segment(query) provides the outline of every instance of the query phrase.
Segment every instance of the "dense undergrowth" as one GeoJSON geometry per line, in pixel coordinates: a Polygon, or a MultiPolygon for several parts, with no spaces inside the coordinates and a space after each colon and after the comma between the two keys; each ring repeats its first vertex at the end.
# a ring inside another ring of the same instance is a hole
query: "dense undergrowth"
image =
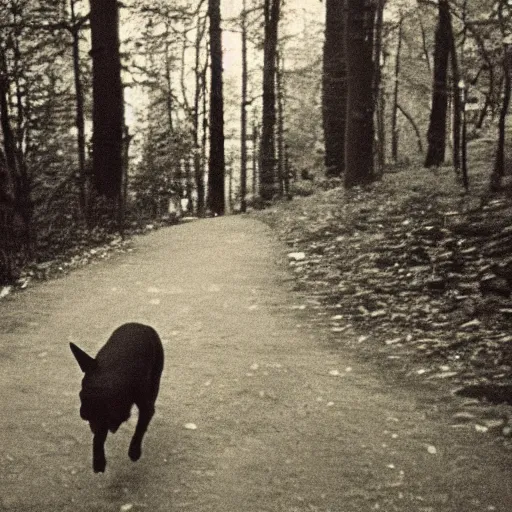
{"type": "Polygon", "coordinates": [[[153,218],[131,214],[127,217],[123,234],[114,228],[97,227],[89,229],[77,222],[62,222],[58,225],[49,225],[39,230],[32,257],[18,260],[18,264],[13,270],[12,279],[5,279],[0,288],[0,298],[17,289],[24,289],[33,281],[45,280],[62,276],[73,270],[84,266],[92,262],[108,258],[115,253],[130,251],[131,239],[135,236],[177,223],[178,218],[169,216],[153,218]]]}

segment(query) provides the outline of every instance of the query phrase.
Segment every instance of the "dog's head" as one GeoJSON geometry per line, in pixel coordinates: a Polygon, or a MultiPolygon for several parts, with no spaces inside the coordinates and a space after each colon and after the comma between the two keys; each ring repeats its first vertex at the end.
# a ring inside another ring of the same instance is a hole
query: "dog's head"
{"type": "Polygon", "coordinates": [[[97,361],[71,342],[70,344],[71,349],[80,367],[84,373],[84,377],[82,383],[82,389],[79,394],[81,402],[80,413],[81,418],[88,421],[92,432],[95,434],[100,431],[109,430],[113,433],[117,431],[120,425],[130,417],[131,403],[126,402],[122,397],[117,396],[108,385],[108,380],[98,365],[97,361]]]}
{"type": "Polygon", "coordinates": [[[81,401],[80,412],[81,418],[89,422],[91,430],[94,434],[102,430],[108,430],[115,434],[121,424],[129,419],[130,415],[130,404],[123,403],[122,400],[109,394],[108,390],[100,387],[90,386],[87,382],[83,382],[82,389],[79,396],[81,401]]]}

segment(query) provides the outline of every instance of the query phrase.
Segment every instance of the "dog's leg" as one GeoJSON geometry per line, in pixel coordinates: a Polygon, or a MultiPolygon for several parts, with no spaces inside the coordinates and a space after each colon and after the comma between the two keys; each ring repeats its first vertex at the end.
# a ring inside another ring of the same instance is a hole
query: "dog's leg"
{"type": "Polygon", "coordinates": [[[139,416],[135,432],[131,441],[128,454],[132,461],[137,461],[141,455],[141,446],[144,435],[155,411],[154,403],[152,402],[147,403],[137,404],[139,411],[139,416]]]}
{"type": "Polygon", "coordinates": [[[93,439],[93,469],[95,473],[101,472],[105,471],[106,464],[106,460],[104,448],[104,444],[108,433],[108,429],[102,429],[95,433],[93,439]]]}

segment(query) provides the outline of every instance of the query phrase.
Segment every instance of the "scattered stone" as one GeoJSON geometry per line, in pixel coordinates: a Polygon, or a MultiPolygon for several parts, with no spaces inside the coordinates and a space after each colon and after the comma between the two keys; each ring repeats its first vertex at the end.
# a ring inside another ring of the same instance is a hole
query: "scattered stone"
{"type": "Polygon", "coordinates": [[[457,421],[457,422],[466,423],[473,421],[476,418],[475,415],[469,412],[465,411],[460,411],[453,415],[453,419],[457,421]]]}
{"type": "Polygon", "coordinates": [[[288,254],[288,258],[293,261],[300,261],[304,260],[306,256],[304,252],[293,252],[288,254]]]}
{"type": "Polygon", "coordinates": [[[470,329],[479,327],[481,324],[480,320],[476,319],[474,319],[472,320],[461,325],[460,324],[460,329],[470,329]]]}

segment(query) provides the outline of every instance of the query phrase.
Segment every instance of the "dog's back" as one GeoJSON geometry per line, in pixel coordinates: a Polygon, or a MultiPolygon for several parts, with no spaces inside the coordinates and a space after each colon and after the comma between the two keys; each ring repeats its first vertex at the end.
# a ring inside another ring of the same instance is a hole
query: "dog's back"
{"type": "MultiPolygon", "coordinates": [[[[128,323],[121,326],[114,331],[106,343],[99,351],[96,357],[98,368],[95,377],[95,385],[104,385],[110,388],[114,387],[118,390],[141,393],[154,392],[154,387],[157,386],[163,369],[164,359],[162,344],[158,334],[152,327],[137,323],[128,323]]],[[[157,395],[146,397],[154,401],[157,395]]]]}

